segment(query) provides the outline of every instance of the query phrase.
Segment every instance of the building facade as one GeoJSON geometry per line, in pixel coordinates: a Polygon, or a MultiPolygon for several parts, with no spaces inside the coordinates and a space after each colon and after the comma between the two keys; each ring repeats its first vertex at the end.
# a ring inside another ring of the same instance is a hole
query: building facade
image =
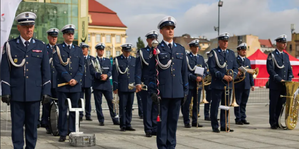
{"type": "Polygon", "coordinates": [[[289,41],[287,42],[287,46],[286,51],[291,55],[298,59],[299,59],[299,33],[297,33],[293,32],[292,34],[291,41],[289,41]]]}
{"type": "Polygon", "coordinates": [[[105,43],[106,46],[104,56],[109,58],[117,56],[121,54],[121,45],[125,43],[126,43],[126,39],[127,37],[126,32],[127,28],[118,17],[117,13],[106,7],[100,3],[94,0],[89,0],[89,18],[88,35],[86,43],[88,43],[90,47],[90,54],[94,56],[96,56],[96,51],[95,46],[99,43],[105,43]]]}

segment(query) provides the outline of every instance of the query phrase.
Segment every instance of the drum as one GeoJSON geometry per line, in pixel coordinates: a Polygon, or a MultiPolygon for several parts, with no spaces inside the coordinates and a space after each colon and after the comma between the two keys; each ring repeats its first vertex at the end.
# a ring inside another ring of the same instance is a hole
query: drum
{"type": "Polygon", "coordinates": [[[58,136],[59,135],[58,124],[58,120],[59,112],[57,103],[54,101],[53,101],[50,106],[50,115],[49,120],[50,126],[49,128],[54,136],[58,136]]]}

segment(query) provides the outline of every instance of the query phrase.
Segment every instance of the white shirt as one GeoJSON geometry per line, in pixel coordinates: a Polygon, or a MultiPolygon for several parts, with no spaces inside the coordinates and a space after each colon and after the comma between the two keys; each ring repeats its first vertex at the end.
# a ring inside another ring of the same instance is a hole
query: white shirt
{"type": "Polygon", "coordinates": [[[66,44],[68,43],[64,42],[67,46],[70,46],[71,49],[72,46],[72,42],[70,45],[66,44]]]}
{"type": "Polygon", "coordinates": [[[245,59],[245,55],[243,58],[240,54],[239,56],[242,60],[243,62],[245,59]]]}
{"type": "Polygon", "coordinates": [[[51,49],[56,45],[52,45],[49,43],[51,49]]]}
{"type": "Polygon", "coordinates": [[[194,57],[196,57],[198,54],[197,53],[195,54],[191,52],[194,57]]]}
{"type": "Polygon", "coordinates": [[[173,39],[170,43],[164,40],[163,40],[167,46],[170,44],[171,44],[171,48],[173,48],[173,39]]]}
{"type": "Polygon", "coordinates": [[[277,51],[281,54],[284,52],[277,49],[277,51]]]}
{"type": "MultiPolygon", "coordinates": [[[[26,40],[24,38],[23,39],[21,35],[20,38],[24,46],[26,47],[26,43],[25,45],[26,40]]],[[[27,41],[30,43],[32,38],[31,38],[27,41]]]]}
{"type": "Polygon", "coordinates": [[[105,57],[101,56],[96,56],[100,59],[103,59],[105,57]]]}

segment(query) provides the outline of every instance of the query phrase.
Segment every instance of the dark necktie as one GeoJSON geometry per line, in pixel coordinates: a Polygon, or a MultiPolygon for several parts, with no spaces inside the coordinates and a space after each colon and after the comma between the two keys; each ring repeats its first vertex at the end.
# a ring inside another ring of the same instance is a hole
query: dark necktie
{"type": "Polygon", "coordinates": [[[29,42],[27,41],[25,41],[26,48],[27,50],[29,46],[29,42]]]}
{"type": "Polygon", "coordinates": [[[70,49],[70,45],[66,46],[69,48],[67,49],[70,49]]]}
{"type": "Polygon", "coordinates": [[[172,45],[169,43],[168,45],[170,49],[172,49],[172,45]]]}
{"type": "Polygon", "coordinates": [[[52,46],[52,53],[54,53],[56,48],[56,46],[52,46]]]}
{"type": "Polygon", "coordinates": [[[283,62],[283,53],[281,53],[281,54],[282,64],[283,62]]]}
{"type": "Polygon", "coordinates": [[[102,63],[102,58],[99,58],[100,63],[102,63]]]}

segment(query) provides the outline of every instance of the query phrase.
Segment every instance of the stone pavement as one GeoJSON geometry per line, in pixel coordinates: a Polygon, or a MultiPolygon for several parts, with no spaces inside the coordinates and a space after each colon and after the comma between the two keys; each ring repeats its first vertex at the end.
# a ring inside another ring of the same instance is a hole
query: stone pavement
{"type": "MultiPolygon", "coordinates": [[[[233,112],[232,110],[230,119],[231,123],[231,128],[236,131],[231,133],[222,132],[218,134],[212,132],[209,120],[204,122],[203,117],[200,117],[200,123],[205,126],[202,128],[184,128],[183,123],[182,114],[179,118],[177,136],[177,149],[237,149],[241,148],[268,149],[286,149],[299,148],[299,132],[298,127],[294,130],[271,130],[268,123],[268,106],[265,104],[258,104],[250,103],[247,108],[248,120],[251,124],[249,125],[235,125],[233,112]]],[[[147,138],[144,134],[142,120],[138,118],[137,109],[133,110],[133,115],[132,126],[138,131],[132,132],[127,131],[123,132],[119,131],[119,126],[113,125],[111,119],[110,119],[108,110],[104,110],[105,120],[105,126],[99,126],[96,117],[96,113],[92,113],[93,122],[83,121],[80,128],[84,133],[96,133],[96,146],[92,147],[85,147],[92,149],[152,149],[156,148],[156,137],[147,138]]],[[[58,137],[46,134],[45,129],[43,128],[38,128],[38,134],[37,149],[69,149],[74,148],[69,145],[69,142],[62,143],[58,142],[58,137]]],[[[8,149],[13,148],[10,133],[10,121],[6,121],[6,114],[1,111],[1,149],[8,149]]],[[[203,107],[201,106],[201,112],[203,112],[203,107]]]]}

